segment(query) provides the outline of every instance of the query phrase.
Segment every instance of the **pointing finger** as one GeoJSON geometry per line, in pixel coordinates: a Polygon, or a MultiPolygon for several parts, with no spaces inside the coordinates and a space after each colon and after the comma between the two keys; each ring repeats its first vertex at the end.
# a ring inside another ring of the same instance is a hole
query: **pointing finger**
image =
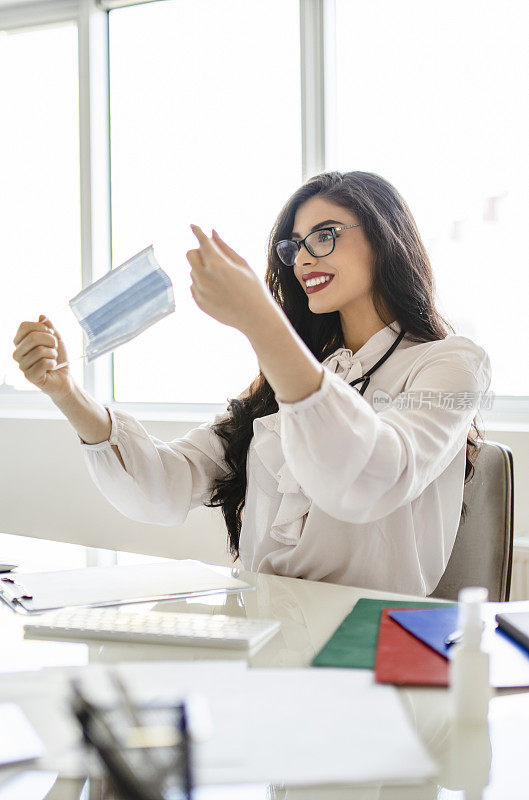
{"type": "Polygon", "coordinates": [[[217,245],[209,238],[206,235],[199,226],[191,224],[190,226],[193,232],[197,237],[199,241],[200,245],[200,249],[207,255],[212,256],[214,255],[219,256],[219,249],[217,245]]]}
{"type": "Polygon", "coordinates": [[[204,246],[211,245],[211,241],[202,230],[199,226],[191,224],[190,226],[193,232],[199,241],[201,246],[204,245],[204,246]]]}
{"type": "Polygon", "coordinates": [[[200,241],[206,240],[209,237],[207,237],[199,226],[190,223],[190,227],[199,240],[200,241]]]}

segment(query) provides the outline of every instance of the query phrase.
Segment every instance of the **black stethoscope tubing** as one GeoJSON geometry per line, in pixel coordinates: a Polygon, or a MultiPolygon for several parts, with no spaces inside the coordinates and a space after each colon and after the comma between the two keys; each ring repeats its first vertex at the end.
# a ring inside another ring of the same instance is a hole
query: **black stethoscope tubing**
{"type": "Polygon", "coordinates": [[[353,387],[358,383],[363,382],[362,388],[356,390],[363,396],[369,384],[370,377],[379,366],[386,361],[396,348],[406,333],[403,329],[395,341],[388,350],[377,363],[362,376],[349,383],[349,385],[353,387]]]}

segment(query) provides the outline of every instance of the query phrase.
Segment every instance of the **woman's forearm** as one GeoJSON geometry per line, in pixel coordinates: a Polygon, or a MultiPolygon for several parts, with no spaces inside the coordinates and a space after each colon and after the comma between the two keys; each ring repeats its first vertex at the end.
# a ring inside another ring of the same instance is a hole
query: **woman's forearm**
{"type": "Polygon", "coordinates": [[[255,319],[250,330],[246,330],[245,333],[257,355],[261,370],[275,393],[277,400],[288,403],[298,402],[320,389],[323,377],[323,368],[297,333],[277,304],[272,299],[270,307],[264,310],[262,315],[255,319]]]}
{"type": "MultiPolygon", "coordinates": [[[[105,407],[85,392],[74,383],[74,387],[69,395],[59,399],[52,399],[55,404],[65,415],[84,442],[88,444],[100,443],[108,440],[111,432],[111,422],[109,413],[105,407]]],[[[111,445],[112,449],[118,458],[122,466],[126,470],[125,464],[117,446],[111,445]]]]}
{"type": "Polygon", "coordinates": [[[89,395],[75,383],[72,391],[66,396],[59,399],[51,399],[67,418],[83,441],[89,445],[109,440],[111,429],[111,422],[109,414],[105,407],[89,395]]]}

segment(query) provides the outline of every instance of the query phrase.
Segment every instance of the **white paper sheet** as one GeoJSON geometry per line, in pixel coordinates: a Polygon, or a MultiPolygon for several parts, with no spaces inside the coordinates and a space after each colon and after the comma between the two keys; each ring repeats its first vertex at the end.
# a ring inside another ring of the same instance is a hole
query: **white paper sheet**
{"type": "Polygon", "coordinates": [[[0,784],[0,800],[46,800],[49,796],[50,791],[57,781],[58,773],[38,770],[29,770],[2,780],[0,784]]]}
{"type": "Polygon", "coordinates": [[[44,753],[44,746],[23,711],[15,703],[0,703],[0,765],[9,764],[38,758],[44,753]]]}
{"type": "Polygon", "coordinates": [[[287,670],[252,670],[242,673],[232,686],[205,687],[220,738],[230,737],[233,753],[241,756],[240,763],[214,767],[208,763],[206,746],[202,763],[198,769],[199,780],[206,783],[267,781],[289,785],[423,780],[435,774],[435,767],[412,728],[394,687],[373,684],[373,671],[319,669],[287,670]]]}
{"type": "MultiPolygon", "coordinates": [[[[191,691],[201,692],[208,699],[215,733],[208,742],[196,746],[195,776],[198,784],[253,783],[272,783],[290,785],[369,783],[384,781],[399,783],[421,781],[435,775],[436,768],[412,727],[394,687],[374,683],[372,671],[331,669],[228,669],[215,669],[206,681],[207,667],[194,671],[188,665],[166,664],[163,673],[156,668],[156,696],[170,698],[191,691]]],[[[136,700],[153,698],[153,683],[148,664],[131,664],[118,668],[136,700]]]]}

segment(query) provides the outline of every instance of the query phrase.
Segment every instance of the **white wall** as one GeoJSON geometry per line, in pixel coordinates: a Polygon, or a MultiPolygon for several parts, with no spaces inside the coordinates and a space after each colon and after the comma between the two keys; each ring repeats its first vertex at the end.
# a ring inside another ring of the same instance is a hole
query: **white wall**
{"type": "MultiPolygon", "coordinates": [[[[90,546],[168,557],[192,557],[218,564],[233,563],[226,549],[226,530],[221,509],[198,508],[191,511],[186,522],[180,526],[163,526],[138,523],[125,517],[112,507],[95,486],[90,478],[76,433],[65,419],[13,419],[0,417],[0,441],[2,449],[0,457],[0,531],[82,544],[90,546]]],[[[181,436],[200,423],[143,422],[148,431],[163,440],[170,440],[181,436]]]]}

